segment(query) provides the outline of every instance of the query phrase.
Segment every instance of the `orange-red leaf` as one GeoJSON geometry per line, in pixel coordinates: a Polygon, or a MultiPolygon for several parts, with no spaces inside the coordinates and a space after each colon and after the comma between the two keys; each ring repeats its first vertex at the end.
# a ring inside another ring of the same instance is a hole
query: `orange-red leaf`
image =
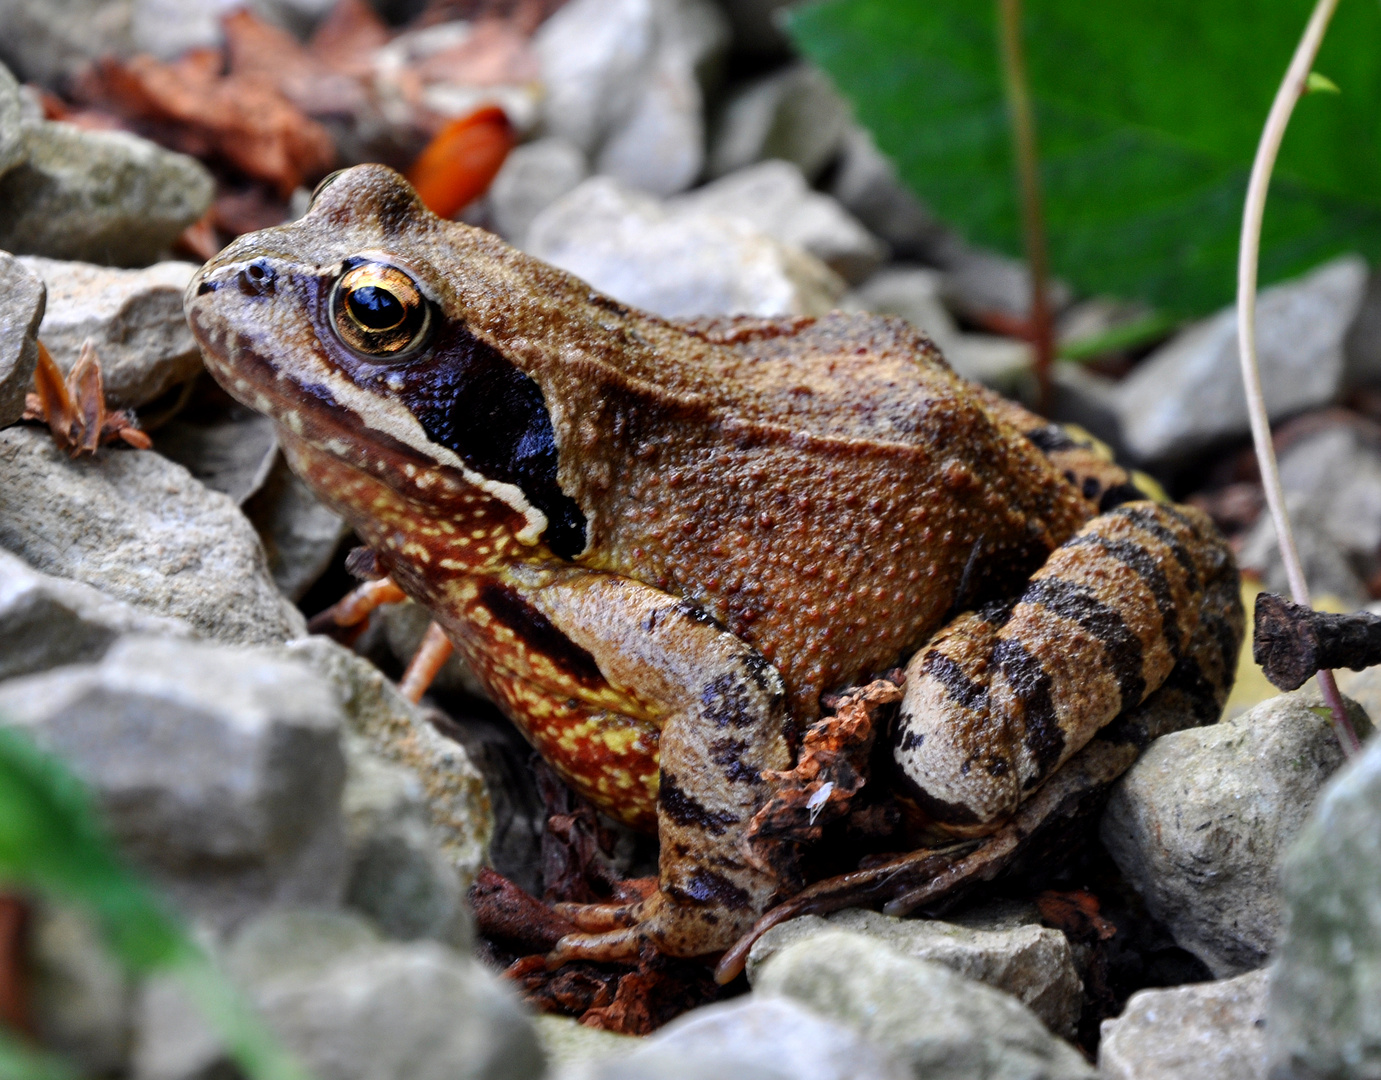
{"type": "Polygon", "coordinates": [[[487,190],[515,142],[512,128],[502,109],[490,105],[452,122],[440,131],[420,154],[409,171],[408,177],[424,203],[440,217],[449,218],[487,190]]]}

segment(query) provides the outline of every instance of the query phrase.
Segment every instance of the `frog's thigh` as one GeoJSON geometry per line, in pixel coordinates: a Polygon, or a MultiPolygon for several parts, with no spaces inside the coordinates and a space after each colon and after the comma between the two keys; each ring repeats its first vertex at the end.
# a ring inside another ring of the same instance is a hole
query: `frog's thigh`
{"type": "Polygon", "coordinates": [[[693,606],[647,585],[619,576],[584,572],[542,586],[529,597],[560,630],[592,654],[608,682],[660,707],[666,717],[660,737],[660,790],[658,802],[661,901],[710,914],[709,926],[692,932],[683,949],[672,941],[658,940],[664,950],[690,955],[721,948],[736,936],[735,927],[759,916],[779,886],[774,876],[749,866],[737,849],[749,822],[769,796],[760,772],[790,768],[784,686],[777,671],[753,648],[716,625],[693,606]],[[726,942],[704,944],[704,934],[727,936],[726,942]]]}
{"type": "Polygon", "coordinates": [[[894,739],[894,755],[915,801],[937,823],[959,832],[982,832],[1011,814],[1022,799],[1124,709],[1137,705],[1167,678],[1197,626],[1204,586],[1228,557],[1224,542],[1204,516],[1189,508],[1134,501],[1095,518],[1058,550],[1030,580],[1018,602],[960,616],[912,660],[894,739]]]}

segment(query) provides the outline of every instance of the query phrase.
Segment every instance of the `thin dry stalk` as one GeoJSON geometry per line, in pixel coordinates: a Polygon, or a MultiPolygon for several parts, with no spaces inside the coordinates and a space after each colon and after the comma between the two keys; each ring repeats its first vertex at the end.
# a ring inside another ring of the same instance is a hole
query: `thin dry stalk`
{"type": "Polygon", "coordinates": [[[1038,386],[1037,410],[1043,414],[1049,413],[1054,352],[1054,328],[1048,293],[1049,265],[1038,157],[1035,121],[1021,35],[1021,0],[998,0],[999,39],[1009,113],[1011,117],[1023,225],[1024,245],[1031,279],[1030,336],[1035,352],[1034,368],[1038,386]]]}
{"type": "MultiPolygon", "coordinates": [[[[1237,310],[1240,360],[1254,443],[1265,495],[1295,603],[1310,606],[1309,592],[1288,517],[1272,441],[1258,364],[1255,321],[1259,252],[1266,199],[1274,165],[1295,104],[1308,89],[1307,82],[1312,65],[1338,0],[1318,0],[1273,102],[1256,153],[1248,187],[1239,253],[1237,310]]],[[[1352,755],[1360,749],[1359,741],[1346,712],[1331,671],[1320,670],[1318,680],[1333,717],[1334,728],[1345,753],[1352,755]]]]}

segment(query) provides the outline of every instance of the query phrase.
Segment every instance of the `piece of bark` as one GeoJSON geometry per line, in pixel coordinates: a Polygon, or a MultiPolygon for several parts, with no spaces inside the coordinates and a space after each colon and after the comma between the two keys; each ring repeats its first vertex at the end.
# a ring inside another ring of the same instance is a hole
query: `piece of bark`
{"type": "Polygon", "coordinates": [[[1256,599],[1253,658],[1273,685],[1287,691],[1299,688],[1317,671],[1338,668],[1361,670],[1381,663],[1381,617],[1364,612],[1337,614],[1318,612],[1271,593],[1260,593],[1256,599]]]}

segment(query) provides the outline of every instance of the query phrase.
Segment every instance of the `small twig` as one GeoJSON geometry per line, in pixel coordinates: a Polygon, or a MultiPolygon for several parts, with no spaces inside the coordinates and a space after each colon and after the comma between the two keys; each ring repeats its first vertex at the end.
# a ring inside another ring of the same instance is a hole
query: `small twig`
{"type": "Polygon", "coordinates": [[[1381,663],[1381,616],[1363,612],[1340,614],[1319,612],[1270,593],[1261,593],[1256,598],[1253,656],[1270,682],[1282,690],[1291,691],[1303,685],[1317,670],[1339,668],[1361,670],[1381,663]]]}
{"type": "Polygon", "coordinates": [[[1034,366],[1038,389],[1037,411],[1047,415],[1051,401],[1051,381],[1055,350],[1053,321],[1048,296],[1049,263],[1040,178],[1035,121],[1021,35],[1021,0],[998,0],[999,40],[1008,106],[1012,124],[1013,140],[1021,202],[1025,250],[1031,281],[1030,334],[1035,353],[1034,366]]]}
{"type": "MultiPolygon", "coordinates": [[[[1256,344],[1255,313],[1261,231],[1270,180],[1281,143],[1297,100],[1308,90],[1308,75],[1338,0],[1318,0],[1273,102],[1255,156],[1247,192],[1239,254],[1237,310],[1240,360],[1254,443],[1266,499],[1275,527],[1278,545],[1295,602],[1308,608],[1311,600],[1290,524],[1270,433],[1269,418],[1262,390],[1256,344]]],[[[1318,670],[1319,684],[1332,713],[1334,726],[1344,751],[1350,755],[1360,750],[1359,741],[1344,707],[1330,669],[1318,670]]]]}

